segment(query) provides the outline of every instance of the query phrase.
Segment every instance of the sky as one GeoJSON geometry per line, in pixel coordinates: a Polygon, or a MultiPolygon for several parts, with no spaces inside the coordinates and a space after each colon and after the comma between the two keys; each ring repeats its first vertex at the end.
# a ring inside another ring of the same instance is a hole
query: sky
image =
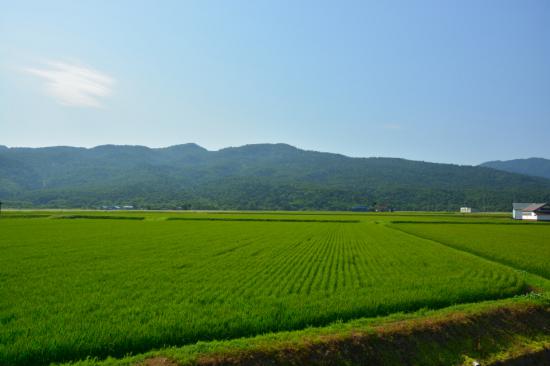
{"type": "Polygon", "coordinates": [[[193,142],[211,150],[247,144],[284,142],[301,148],[361,157],[382,156],[462,164],[478,164],[485,161],[532,157],[550,158],[550,0],[400,1],[307,1],[303,0],[197,1],[55,1],[0,0],[0,144],[10,146],[46,146],[65,145],[90,147],[103,144],[124,144],[157,147],[193,142]]]}

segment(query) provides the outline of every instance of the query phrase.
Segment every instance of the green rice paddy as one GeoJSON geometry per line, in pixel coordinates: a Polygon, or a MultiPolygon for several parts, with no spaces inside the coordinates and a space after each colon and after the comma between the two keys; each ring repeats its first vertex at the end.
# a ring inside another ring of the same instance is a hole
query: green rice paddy
{"type": "MultiPolygon", "coordinates": [[[[121,356],[167,346],[177,346],[215,339],[231,339],[285,330],[303,329],[357,318],[378,316],[427,308],[436,309],[455,304],[510,297],[525,292],[527,286],[521,273],[513,265],[546,276],[550,266],[542,260],[530,258],[534,248],[522,252],[525,243],[538,239],[545,248],[540,257],[545,256],[550,245],[550,225],[498,225],[507,222],[504,217],[489,218],[491,225],[391,224],[396,218],[441,220],[443,216],[354,215],[350,214],[232,213],[62,213],[5,214],[0,220],[0,365],[46,364],[94,357],[121,356]],[[509,249],[510,257],[496,253],[492,261],[471,253],[482,253],[488,257],[495,249],[491,238],[498,238],[500,253],[509,249]],[[452,241],[452,245],[443,245],[436,240],[452,241]]],[[[444,216],[445,220],[478,220],[456,216],[444,216]]]]}
{"type": "Polygon", "coordinates": [[[544,223],[531,223],[515,222],[509,225],[497,224],[490,225],[445,223],[446,224],[420,224],[416,223],[398,224],[394,227],[420,237],[431,239],[452,247],[462,250],[524,270],[541,276],[550,279],[550,224],[544,223]]]}

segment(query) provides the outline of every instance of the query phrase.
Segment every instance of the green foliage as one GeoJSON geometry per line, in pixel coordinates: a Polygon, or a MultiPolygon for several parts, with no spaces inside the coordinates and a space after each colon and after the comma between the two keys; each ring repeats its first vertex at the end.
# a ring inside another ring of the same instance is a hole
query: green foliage
{"type": "MultiPolygon", "coordinates": [[[[512,296],[525,290],[523,276],[514,270],[441,245],[394,230],[372,221],[392,216],[361,216],[362,223],[158,220],[167,216],[182,217],[176,214],[154,213],[141,214],[146,220],[108,220],[86,213],[90,217],[76,220],[59,220],[48,218],[25,218],[0,221],[0,364],[11,365],[41,364],[92,357],[121,356],[129,352],[137,353],[164,346],[189,344],[200,340],[225,339],[324,325],[337,321],[429,308],[439,308],[453,304],[512,296]]],[[[311,219],[346,220],[350,215],[325,215],[311,219]]],[[[196,213],[189,217],[220,217],[220,215],[196,213]]],[[[265,218],[287,218],[285,215],[265,214],[265,218]]],[[[251,217],[236,212],[235,217],[251,217]]]]}
{"type": "Polygon", "coordinates": [[[127,204],[146,209],[208,209],[271,210],[348,210],[357,205],[385,205],[402,210],[442,210],[455,211],[463,204],[486,211],[510,210],[512,201],[535,202],[550,201],[550,180],[503,172],[488,168],[429,163],[390,158],[349,158],[341,155],[300,150],[284,144],[249,145],[212,152],[192,144],[160,149],[151,149],[139,146],[101,146],[91,149],[60,147],[34,149],[24,148],[0,149],[0,197],[9,207],[25,207],[96,208],[104,205],[127,204]]]}
{"type": "Polygon", "coordinates": [[[550,160],[542,158],[529,158],[527,159],[517,159],[505,161],[492,161],[481,164],[481,166],[487,167],[504,171],[515,173],[541,177],[550,179],[550,160]]]}

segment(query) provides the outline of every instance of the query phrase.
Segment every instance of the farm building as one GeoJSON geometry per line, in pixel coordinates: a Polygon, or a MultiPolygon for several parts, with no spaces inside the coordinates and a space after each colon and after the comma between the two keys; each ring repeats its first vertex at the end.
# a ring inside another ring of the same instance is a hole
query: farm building
{"type": "Polygon", "coordinates": [[[512,210],[513,219],[520,220],[522,219],[523,209],[524,209],[533,204],[534,203],[513,203],[513,212],[512,210]]]}
{"type": "Polygon", "coordinates": [[[460,209],[460,213],[472,213],[472,208],[470,207],[461,207],[460,209]]]}
{"type": "Polygon", "coordinates": [[[513,203],[513,210],[512,214],[514,219],[530,220],[535,221],[550,221],[550,203],[513,203]]]}

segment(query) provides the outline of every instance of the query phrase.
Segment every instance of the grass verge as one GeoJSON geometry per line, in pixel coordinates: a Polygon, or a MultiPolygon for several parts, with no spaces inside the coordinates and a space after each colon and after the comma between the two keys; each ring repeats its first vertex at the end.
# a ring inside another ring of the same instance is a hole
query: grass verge
{"type": "Polygon", "coordinates": [[[387,365],[465,365],[476,359],[483,365],[493,364],[506,365],[503,361],[515,358],[524,359],[538,353],[540,357],[545,357],[545,351],[550,345],[550,301],[546,295],[527,295],[505,300],[463,305],[432,311],[424,310],[409,314],[397,314],[380,318],[366,318],[319,328],[311,328],[299,331],[275,333],[226,341],[199,342],[188,346],[168,348],[119,359],[109,358],[105,360],[90,359],[70,364],[76,366],[184,365],[264,365],[268,364],[297,365],[329,365],[334,364],[357,365],[364,364],[387,365]]]}

